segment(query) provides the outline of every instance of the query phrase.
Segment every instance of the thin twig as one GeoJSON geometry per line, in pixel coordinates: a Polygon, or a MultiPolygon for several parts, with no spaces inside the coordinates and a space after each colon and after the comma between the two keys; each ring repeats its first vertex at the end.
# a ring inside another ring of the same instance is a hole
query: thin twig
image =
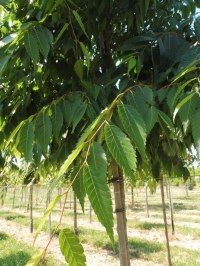
{"type": "Polygon", "coordinates": [[[64,213],[65,208],[67,200],[67,197],[70,190],[80,173],[87,161],[91,144],[91,142],[89,142],[87,152],[84,160],[81,166],[73,179],[68,188],[63,194],[64,195],[65,193],[65,199],[63,205],[63,207],[61,213],[59,222],[53,232],[52,235],[49,240],[43,252],[42,260],[40,266],[44,265],[44,262],[46,255],[47,250],[52,240],[56,233],[62,222],[62,220],[64,213]]]}

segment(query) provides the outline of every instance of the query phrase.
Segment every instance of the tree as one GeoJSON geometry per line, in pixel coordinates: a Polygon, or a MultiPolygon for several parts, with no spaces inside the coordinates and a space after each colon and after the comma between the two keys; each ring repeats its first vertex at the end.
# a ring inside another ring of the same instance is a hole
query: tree
{"type": "MultiPolygon", "coordinates": [[[[136,172],[151,171],[153,177],[158,181],[163,173],[188,176],[189,172],[185,166],[186,151],[194,145],[198,152],[200,143],[198,131],[200,126],[197,64],[199,59],[199,18],[195,19],[194,30],[191,26],[199,1],[131,1],[127,0],[119,1],[56,1],[1,1],[1,46],[0,50],[1,108],[1,145],[9,156],[23,157],[27,164],[31,162],[38,171],[59,173],[52,177],[52,188],[63,178],[71,177],[73,189],[83,208],[85,195],[89,197],[93,209],[99,220],[105,227],[110,239],[114,243],[112,205],[111,198],[106,180],[116,181],[120,179],[121,203],[121,210],[123,214],[123,173],[133,182],[136,178],[136,172]],[[110,177],[110,173],[114,171],[118,167],[118,176],[110,177]]],[[[84,254],[74,258],[75,252],[74,245],[79,242],[72,232],[67,229],[61,230],[60,237],[61,250],[68,261],[73,257],[77,263],[85,264],[84,254]],[[67,253],[65,244],[72,246],[71,253],[67,253]],[[68,243],[68,235],[73,240],[68,243]]],[[[129,265],[127,249],[127,255],[121,257],[122,265],[129,265]]],[[[126,226],[122,221],[123,231],[126,236],[126,226]]],[[[61,198],[57,197],[48,210],[61,198]]]]}

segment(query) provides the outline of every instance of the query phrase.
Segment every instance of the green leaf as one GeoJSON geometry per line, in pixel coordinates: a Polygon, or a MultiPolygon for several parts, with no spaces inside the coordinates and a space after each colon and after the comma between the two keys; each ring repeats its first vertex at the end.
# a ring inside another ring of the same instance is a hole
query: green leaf
{"type": "Polygon", "coordinates": [[[26,266],[38,266],[43,254],[43,251],[42,251],[38,253],[37,253],[33,256],[31,258],[27,263],[26,266]]]}
{"type": "Polygon", "coordinates": [[[50,49],[50,45],[48,40],[45,35],[44,32],[43,32],[39,29],[38,28],[34,28],[35,37],[37,41],[37,43],[39,47],[40,52],[41,52],[45,59],[47,59],[48,54],[50,49]]]}
{"type": "Polygon", "coordinates": [[[158,114],[160,118],[172,133],[174,133],[174,126],[171,120],[168,115],[167,115],[163,112],[159,110],[158,109],[158,114]]]}
{"type": "Polygon", "coordinates": [[[48,153],[47,152],[47,147],[50,141],[51,136],[52,132],[52,125],[51,121],[47,115],[43,112],[41,112],[37,117],[35,123],[35,132],[36,138],[41,147],[44,154],[48,153]]]}
{"type": "Polygon", "coordinates": [[[32,60],[35,65],[38,61],[39,55],[39,49],[36,38],[35,39],[35,35],[32,34],[32,33],[28,31],[28,32],[25,33],[24,38],[24,43],[26,50],[28,54],[32,60]]]}
{"type": "Polygon", "coordinates": [[[99,220],[105,228],[113,244],[114,243],[113,224],[113,218],[112,201],[109,189],[107,185],[106,175],[107,173],[107,161],[105,153],[103,149],[100,144],[94,142],[91,147],[89,155],[87,160],[87,164],[84,168],[84,183],[87,195],[91,203],[93,209],[99,220]]]}
{"type": "Polygon", "coordinates": [[[191,122],[193,115],[194,112],[196,108],[199,103],[199,96],[196,94],[195,96],[188,100],[187,104],[183,105],[181,109],[179,110],[179,114],[181,121],[183,125],[184,132],[186,133],[191,123],[191,122]]]}
{"type": "MultiPolygon", "coordinates": [[[[73,190],[75,194],[79,201],[83,211],[84,213],[84,201],[86,194],[85,188],[83,182],[83,172],[81,171],[73,184],[73,190]]],[[[71,181],[72,181],[79,170],[79,167],[75,166],[77,167],[74,167],[72,172],[71,175],[71,181]]]]}
{"type": "Polygon", "coordinates": [[[173,115],[173,121],[174,121],[177,114],[182,106],[188,102],[196,93],[197,92],[194,92],[190,94],[185,97],[179,102],[175,108],[173,115]]]}
{"type": "Polygon", "coordinates": [[[89,41],[89,38],[87,34],[83,23],[82,20],[77,11],[74,10],[72,11],[80,27],[85,35],[88,39],[89,41]]]}
{"type": "Polygon", "coordinates": [[[196,112],[193,114],[191,124],[192,122],[192,134],[194,141],[194,145],[198,155],[198,158],[200,158],[200,108],[198,108],[196,112]]]}
{"type": "Polygon", "coordinates": [[[147,133],[148,135],[158,120],[158,113],[157,109],[153,106],[152,106],[148,108],[145,115],[144,119],[146,124],[147,133]]]}
{"type": "Polygon", "coordinates": [[[69,229],[64,229],[60,231],[59,235],[59,239],[60,249],[65,258],[69,265],[70,266],[86,266],[86,259],[84,253],[84,251],[82,245],[81,245],[78,237],[69,229]]]}
{"type": "Polygon", "coordinates": [[[51,109],[52,113],[51,117],[52,123],[52,129],[54,134],[57,141],[59,140],[59,136],[61,129],[63,125],[63,115],[60,108],[57,103],[56,105],[55,102],[53,105],[52,103],[51,109]]]}
{"type": "Polygon", "coordinates": [[[10,56],[8,55],[3,55],[5,56],[1,56],[0,59],[0,74],[2,74],[10,58],[10,56]]]}
{"type": "Polygon", "coordinates": [[[145,16],[147,13],[149,8],[150,0],[145,0],[145,16]]]}
{"type": "Polygon", "coordinates": [[[64,33],[68,28],[69,24],[67,23],[65,24],[64,25],[60,31],[54,42],[54,45],[57,43],[64,33]]]}
{"type": "Polygon", "coordinates": [[[136,156],[135,151],[130,141],[127,137],[121,130],[121,129],[116,126],[112,124],[107,123],[105,126],[104,130],[106,143],[110,152],[115,160],[123,170],[126,176],[131,178],[134,179],[134,173],[133,173],[136,169],[136,156]]]}
{"type": "Polygon", "coordinates": [[[6,141],[4,149],[6,149],[10,143],[15,137],[18,132],[23,125],[24,123],[24,121],[22,121],[13,131],[9,137],[10,138],[6,141]]]}
{"type": "Polygon", "coordinates": [[[137,111],[137,110],[130,105],[126,105],[121,102],[118,106],[118,110],[119,116],[125,131],[133,142],[134,142],[136,146],[142,157],[142,159],[146,157],[145,153],[146,137],[147,137],[146,130],[146,126],[144,121],[142,117],[137,111]]]}
{"type": "Polygon", "coordinates": [[[26,161],[28,162],[32,160],[33,154],[33,149],[34,131],[33,126],[31,122],[27,121],[22,127],[19,132],[19,142],[18,146],[20,151],[22,152],[24,156],[26,161]]]}
{"type": "Polygon", "coordinates": [[[74,66],[74,69],[76,73],[80,80],[84,79],[83,78],[83,61],[79,59],[80,60],[77,60],[74,66]]]}
{"type": "Polygon", "coordinates": [[[81,42],[80,41],[80,45],[86,60],[86,64],[89,72],[90,66],[90,57],[87,47],[81,42]]]}
{"type": "Polygon", "coordinates": [[[128,72],[129,74],[131,70],[136,66],[137,62],[135,58],[131,58],[128,62],[128,72]]]}
{"type": "Polygon", "coordinates": [[[62,107],[64,118],[68,125],[68,126],[72,126],[72,132],[74,132],[75,128],[82,118],[86,110],[87,106],[86,104],[79,95],[71,95],[65,100],[63,99],[61,103],[62,104],[61,108],[62,107]]]}
{"type": "Polygon", "coordinates": [[[40,220],[40,222],[37,228],[34,238],[34,244],[36,240],[46,221],[49,215],[52,211],[55,206],[60,199],[61,199],[62,195],[59,195],[55,198],[54,198],[48,206],[43,216],[40,220]]]}
{"type": "Polygon", "coordinates": [[[172,104],[173,108],[177,102],[178,98],[178,97],[182,91],[183,91],[185,87],[193,81],[197,79],[196,78],[192,78],[194,79],[191,79],[186,82],[179,87],[176,92],[173,99],[172,100],[171,106],[172,104]]]}
{"type": "Polygon", "coordinates": [[[33,149],[33,157],[35,165],[36,166],[38,167],[40,164],[41,159],[42,155],[42,151],[41,146],[37,143],[35,143],[33,149]]]}

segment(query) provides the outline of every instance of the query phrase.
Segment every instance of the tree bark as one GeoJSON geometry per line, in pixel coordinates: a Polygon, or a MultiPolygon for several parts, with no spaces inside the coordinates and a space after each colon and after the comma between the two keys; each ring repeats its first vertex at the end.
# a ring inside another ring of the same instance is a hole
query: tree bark
{"type": "Polygon", "coordinates": [[[120,265],[123,266],[130,266],[130,262],[128,244],[127,232],[126,219],[125,201],[124,184],[123,175],[120,169],[114,160],[112,163],[112,168],[113,178],[112,180],[114,188],[115,204],[115,209],[117,220],[117,229],[119,241],[119,249],[120,265]]]}
{"type": "Polygon", "coordinates": [[[168,228],[167,223],[166,210],[165,205],[164,188],[163,181],[163,177],[161,174],[160,179],[160,183],[161,193],[162,203],[163,217],[165,229],[166,246],[167,250],[168,264],[170,266],[172,266],[171,259],[170,248],[169,243],[168,228]]]}
{"type": "Polygon", "coordinates": [[[149,212],[148,199],[148,192],[147,187],[148,189],[147,184],[146,182],[145,184],[145,195],[146,209],[148,219],[149,217],[149,212]]]}
{"type": "Polygon", "coordinates": [[[134,208],[135,206],[134,194],[134,190],[132,185],[131,188],[131,207],[134,208]]]}
{"type": "Polygon", "coordinates": [[[30,233],[33,233],[33,185],[30,185],[30,233]]]}
{"type": "Polygon", "coordinates": [[[168,180],[168,185],[169,199],[170,215],[171,219],[172,233],[174,236],[175,232],[174,218],[174,214],[173,201],[172,197],[171,184],[169,178],[168,180]]]}
{"type": "Polygon", "coordinates": [[[74,203],[73,201],[74,207],[74,234],[77,235],[79,234],[77,222],[77,202],[75,193],[73,191],[74,203]]]}

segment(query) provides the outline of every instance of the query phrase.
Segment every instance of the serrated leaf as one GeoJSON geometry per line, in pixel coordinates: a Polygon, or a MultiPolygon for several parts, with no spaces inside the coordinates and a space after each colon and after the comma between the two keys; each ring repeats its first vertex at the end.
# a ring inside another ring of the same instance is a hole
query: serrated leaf
{"type": "Polygon", "coordinates": [[[119,116],[125,131],[133,142],[134,142],[138,150],[142,157],[142,159],[146,157],[145,153],[146,137],[147,137],[146,130],[146,126],[144,121],[141,115],[130,105],[126,105],[121,102],[118,106],[118,110],[119,116]]]}
{"type": "Polygon", "coordinates": [[[193,97],[179,110],[179,114],[181,121],[183,125],[184,132],[186,133],[191,123],[191,121],[193,114],[195,110],[195,109],[199,103],[199,97],[197,95],[193,95],[195,96],[193,97]]]}
{"type": "Polygon", "coordinates": [[[50,118],[43,112],[41,112],[37,117],[35,123],[35,133],[36,139],[40,145],[44,154],[48,153],[47,152],[47,148],[50,141],[51,136],[52,132],[52,124],[50,118]]]}
{"type": "Polygon", "coordinates": [[[84,179],[84,185],[89,199],[91,203],[93,209],[99,220],[105,228],[113,244],[114,243],[113,224],[113,218],[112,201],[109,189],[108,188],[106,180],[107,168],[107,161],[105,153],[101,145],[95,142],[91,147],[86,166],[85,165],[83,173],[84,179]]]}
{"type": "Polygon", "coordinates": [[[6,141],[4,149],[6,149],[10,143],[15,137],[18,132],[23,125],[24,123],[24,121],[21,121],[23,122],[19,122],[21,123],[14,129],[9,137],[10,138],[6,141]]]}
{"type": "Polygon", "coordinates": [[[59,235],[59,239],[60,249],[65,258],[69,265],[70,266],[86,266],[86,259],[84,253],[84,251],[82,245],[81,245],[78,237],[69,229],[64,229],[60,231],[59,235]]]}
{"type": "Polygon", "coordinates": [[[55,198],[54,198],[48,206],[43,216],[40,220],[40,222],[37,228],[34,238],[34,244],[36,240],[46,221],[49,215],[52,211],[55,206],[60,199],[61,199],[62,195],[59,195],[55,198]]]}
{"type": "Polygon", "coordinates": [[[88,39],[89,41],[89,38],[86,32],[85,27],[80,16],[79,15],[77,11],[73,10],[72,13],[73,11],[74,16],[76,19],[83,32],[88,39]]]}
{"type": "Polygon", "coordinates": [[[148,108],[144,118],[145,120],[147,132],[148,135],[158,120],[158,113],[157,109],[153,106],[152,106],[148,108]]]}
{"type": "Polygon", "coordinates": [[[135,151],[130,141],[126,135],[121,131],[121,129],[116,126],[112,124],[111,124],[106,123],[104,130],[106,143],[109,150],[115,160],[123,170],[126,176],[131,178],[134,179],[134,172],[136,169],[136,156],[135,151]]]}
{"type": "Polygon", "coordinates": [[[39,263],[42,257],[43,253],[43,251],[40,252],[31,257],[29,261],[27,262],[26,266],[38,266],[39,263]]]}
{"type": "Polygon", "coordinates": [[[59,106],[57,105],[59,104],[53,104],[51,107],[52,114],[51,118],[52,122],[52,129],[54,134],[57,141],[59,140],[59,136],[61,129],[63,125],[63,115],[59,106]]]}
{"type": "Polygon", "coordinates": [[[191,79],[185,82],[185,83],[178,87],[178,88],[175,94],[173,100],[172,98],[172,103],[171,104],[173,108],[176,104],[178,99],[178,97],[182,91],[183,91],[185,87],[193,81],[197,79],[196,78],[192,78],[194,79],[191,79]]]}
{"type": "Polygon", "coordinates": [[[200,158],[200,108],[198,109],[197,110],[197,111],[193,114],[191,124],[192,122],[192,137],[193,135],[195,149],[197,150],[198,158],[200,158]]]}
{"type": "MultiPolygon", "coordinates": [[[[79,176],[76,178],[75,182],[74,182],[72,187],[75,194],[79,201],[83,211],[84,213],[84,201],[86,194],[85,188],[83,182],[83,173],[82,170],[80,174],[79,172],[79,176]]],[[[74,167],[72,172],[71,175],[71,181],[72,181],[79,170],[79,167],[75,166],[77,167],[74,167]]]]}
{"type": "Polygon", "coordinates": [[[87,47],[81,42],[80,41],[80,45],[86,60],[86,64],[89,72],[90,66],[90,57],[87,47]]]}
{"type": "Polygon", "coordinates": [[[42,155],[42,151],[41,146],[37,143],[35,143],[33,149],[33,159],[36,167],[38,167],[40,164],[41,159],[42,155]]]}
{"type": "Polygon", "coordinates": [[[61,103],[61,105],[65,121],[67,122],[68,126],[72,126],[72,132],[74,132],[75,128],[82,118],[86,110],[87,106],[86,104],[79,95],[70,95],[67,99],[63,99],[61,103]]]}
{"type": "Polygon", "coordinates": [[[74,69],[76,73],[80,80],[84,79],[83,78],[83,72],[84,68],[83,61],[79,59],[80,60],[77,60],[74,66],[74,69]]]}
{"type": "Polygon", "coordinates": [[[32,60],[34,64],[37,64],[39,56],[39,49],[36,38],[35,37],[31,32],[27,31],[24,36],[24,43],[26,50],[28,54],[32,60]]]}
{"type": "Polygon", "coordinates": [[[174,126],[171,120],[168,115],[167,115],[163,112],[159,110],[158,109],[158,114],[161,119],[171,132],[174,133],[174,126]]]}
{"type": "Polygon", "coordinates": [[[175,108],[173,115],[173,121],[174,121],[177,114],[182,106],[188,102],[196,93],[197,92],[194,92],[190,94],[185,97],[179,102],[175,108]]]}
{"type": "Polygon", "coordinates": [[[40,52],[41,52],[45,59],[47,59],[48,54],[50,49],[50,45],[49,42],[45,36],[44,32],[43,32],[37,28],[34,28],[35,37],[37,41],[37,43],[39,47],[40,52]]]}
{"type": "Polygon", "coordinates": [[[19,142],[18,147],[19,149],[22,153],[23,154],[26,161],[27,162],[31,161],[33,156],[33,149],[34,131],[33,126],[31,122],[27,121],[22,127],[19,132],[19,142]]]}

